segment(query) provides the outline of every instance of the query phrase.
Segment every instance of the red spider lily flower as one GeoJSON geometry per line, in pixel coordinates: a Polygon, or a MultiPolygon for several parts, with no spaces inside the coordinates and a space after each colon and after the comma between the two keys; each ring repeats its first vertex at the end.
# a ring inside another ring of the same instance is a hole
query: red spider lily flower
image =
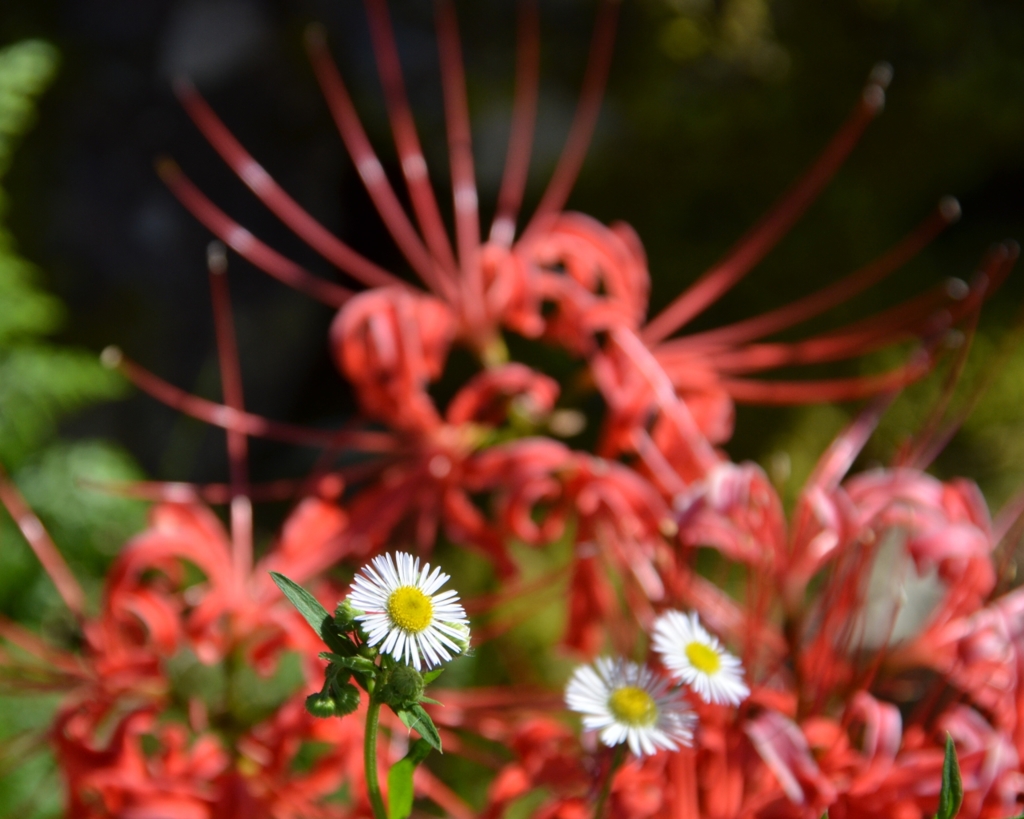
{"type": "MultiPolygon", "coordinates": [[[[693,759],[676,756],[669,790],[661,773],[659,805],[636,815],[734,817],[818,817],[826,807],[837,817],[923,817],[935,811],[940,784],[943,734],[949,729],[962,746],[970,816],[1006,816],[1020,795],[1018,705],[1020,596],[1015,593],[986,606],[994,587],[993,546],[1011,527],[1005,514],[994,528],[978,491],[966,481],[941,482],[907,465],[845,477],[888,401],[876,400],[823,455],[788,524],[776,491],[758,467],[721,463],[677,498],[679,538],[684,546],[715,546],[728,562],[748,566],[749,582],[738,602],[687,568],[685,549],[673,564],[671,551],[655,547],[653,568],[664,589],[635,609],[650,608],[652,598],[695,607],[713,630],[743,646],[744,663],[752,675],[752,696],[740,710],[704,706],[693,759]],[[908,573],[933,573],[942,590],[917,627],[903,634],[893,631],[899,606],[890,589],[874,589],[869,581],[884,547],[904,556],[908,573]],[[950,686],[985,710],[942,708],[950,686]],[[869,608],[881,603],[890,622],[868,634],[869,608]],[[941,675],[916,709],[908,709],[933,669],[941,675]],[[908,704],[906,717],[894,703],[908,704]]],[[[510,530],[529,543],[556,536],[571,514],[590,530],[580,543],[600,542],[600,528],[608,526],[609,540],[630,543],[628,559],[643,565],[644,549],[632,541],[639,520],[655,544],[667,535],[643,504],[631,506],[629,486],[645,486],[651,509],[666,508],[659,492],[628,467],[576,456],[554,442],[525,439],[504,446],[533,452],[505,470],[509,487],[499,506],[510,530]],[[539,502],[554,510],[547,516],[534,514],[539,502]],[[601,509],[615,510],[615,523],[603,516],[601,509]]],[[[501,772],[491,791],[495,815],[532,788],[544,786],[552,792],[537,815],[573,815],[591,805],[596,772],[575,755],[563,730],[549,724],[531,729],[553,770],[572,769],[549,782],[544,764],[531,763],[528,749],[501,772]]],[[[569,607],[604,621],[602,628],[575,636],[577,648],[591,648],[623,624],[619,604],[589,555],[575,563],[569,607]]],[[[508,738],[508,721],[487,724],[491,736],[508,738]]],[[[478,457],[500,460],[503,447],[494,447],[478,457]]],[[[620,566],[616,572],[629,578],[630,566],[620,566]]]]}
{"type": "Polygon", "coordinates": [[[173,724],[157,725],[154,712],[146,710],[136,711],[122,718],[104,748],[95,746],[97,731],[96,716],[80,709],[64,712],[58,719],[53,731],[57,754],[68,788],[68,816],[77,819],[123,816],[144,819],[213,819],[218,801],[217,781],[231,765],[229,755],[215,737],[205,736],[189,744],[187,727],[173,724]],[[155,752],[144,752],[142,740],[144,736],[160,749],[155,752]]]}
{"type": "Polygon", "coordinates": [[[748,376],[771,369],[851,359],[906,338],[932,339],[968,315],[1008,272],[1006,260],[994,261],[975,285],[944,286],[867,320],[797,343],[768,343],[761,340],[818,315],[885,278],[911,258],[960,213],[955,200],[944,199],[934,214],[889,252],[850,276],[793,304],[731,326],[669,340],[670,336],[742,280],[792,227],[850,154],[867,125],[882,109],[891,68],[875,68],[851,116],[806,173],[719,263],[645,325],[649,284],[645,254],[636,233],[621,223],[608,228],[585,216],[561,212],[593,130],[610,61],[617,3],[602,3],[579,107],[566,147],[536,213],[515,241],[536,112],[539,42],[536,8],[531,2],[521,6],[516,93],[508,157],[489,240],[482,241],[460,43],[452,4],[438,2],[436,18],[455,225],[454,243],[444,227],[407,97],[388,9],[384,0],[366,0],[372,42],[412,215],[403,208],[365,132],[341,76],[329,56],[320,30],[312,30],[307,43],[315,72],[350,157],[396,245],[429,292],[421,293],[366,259],[319,224],[264,171],[189,84],[178,85],[182,104],[215,150],[275,216],[340,269],[373,291],[358,297],[311,275],[263,244],[216,207],[171,164],[161,165],[163,176],[183,204],[228,245],[263,270],[341,310],[331,332],[336,358],[370,415],[404,431],[438,423],[425,389],[442,371],[449,345],[457,339],[490,366],[506,358],[501,329],[544,337],[592,361],[596,382],[610,408],[601,454],[637,453],[644,443],[634,439],[653,414],[668,418],[654,427],[656,443],[685,482],[699,478],[717,461],[706,448],[731,437],[734,401],[781,403],[858,399],[900,387],[929,370],[929,357],[918,357],[882,375],[799,382],[759,381],[748,376]],[[674,407],[650,375],[626,378],[627,367],[657,371],[687,410],[674,407]],[[646,349],[652,361],[640,363],[637,346],[646,349]],[[605,345],[600,336],[614,331],[615,340],[605,345]]]}
{"type": "Polygon", "coordinates": [[[308,498],[297,508],[294,518],[286,524],[280,552],[273,550],[255,566],[251,577],[239,577],[232,560],[230,541],[216,517],[203,506],[164,503],[153,510],[151,527],[131,541],[108,573],[105,610],[114,622],[141,620],[160,654],[169,656],[185,646],[206,664],[218,662],[237,648],[244,647],[252,659],[277,655],[283,648],[312,650],[317,644],[314,636],[283,606],[269,605],[280,600],[268,572],[280,568],[304,579],[338,560],[345,552],[347,518],[334,505],[308,498]],[[206,580],[200,585],[181,586],[186,562],[201,570],[206,580]]]}
{"type": "Polygon", "coordinates": [[[77,819],[98,819],[115,816],[148,819],[229,819],[255,816],[280,819],[363,817],[371,815],[362,777],[362,727],[358,720],[319,721],[305,712],[303,694],[280,707],[271,717],[235,738],[233,751],[223,736],[160,720],[155,710],[139,710],[126,715],[119,723],[105,745],[97,747],[101,733],[97,716],[82,708],[63,712],[53,730],[58,759],[68,787],[69,799],[68,815],[77,819]],[[324,748],[307,771],[296,767],[297,754],[310,746],[324,748]],[[325,800],[346,784],[353,787],[349,806],[329,805],[325,800]]]}
{"type": "MultiPolygon", "coordinates": [[[[210,511],[197,505],[163,504],[154,509],[152,526],[129,544],[110,570],[99,616],[79,615],[85,642],[81,657],[29,642],[14,628],[5,628],[5,636],[64,675],[67,695],[50,732],[68,787],[70,817],[116,816],[194,818],[242,816],[341,816],[349,813],[322,808],[321,802],[347,781],[353,782],[362,743],[344,721],[341,733],[328,731],[304,711],[304,691],[250,728],[241,725],[236,756],[229,754],[224,736],[210,729],[209,720],[233,719],[227,714],[212,713],[200,695],[178,686],[171,667],[185,650],[209,667],[232,658],[269,675],[287,651],[307,658],[307,682],[319,685],[323,666],[314,659],[320,642],[268,578],[271,568],[308,578],[344,554],[347,519],[334,505],[312,498],[302,502],[285,525],[280,542],[246,575],[240,575],[228,535],[210,511]],[[305,744],[330,743],[330,755],[304,774],[295,769],[295,757],[305,744]],[[184,706],[189,724],[168,721],[167,711],[184,706]],[[184,584],[186,563],[203,573],[202,582],[184,584]]],[[[18,523],[40,543],[46,533],[22,513],[18,523]]],[[[19,497],[11,484],[4,481],[4,501],[19,497]]],[[[59,552],[52,550],[51,561],[60,561],[59,552]]],[[[22,508],[8,503],[12,513],[22,508]]]]}
{"type": "MultiPolygon", "coordinates": [[[[877,400],[831,445],[805,487],[788,526],[775,490],[757,466],[722,464],[678,499],[680,538],[685,545],[715,547],[727,561],[749,567],[742,603],[709,591],[707,582],[686,572],[665,574],[667,597],[698,609],[713,629],[743,646],[744,663],[756,680],[746,716],[725,727],[723,737],[743,730],[758,760],[728,761],[740,786],[727,809],[711,807],[728,793],[719,785],[701,801],[702,816],[819,817],[827,806],[832,817],[925,816],[934,813],[941,776],[942,736],[949,729],[969,761],[964,766],[970,816],[1004,816],[1013,812],[1020,796],[1019,653],[1019,595],[1012,593],[987,604],[995,586],[994,550],[1006,521],[995,531],[984,502],[974,485],[960,479],[945,484],[915,468],[876,469],[843,480],[887,402],[877,400]],[[899,585],[916,575],[932,576],[931,598],[908,602],[922,608],[916,623],[897,631],[899,585]],[[883,584],[872,577],[885,549],[901,557],[883,584]],[[939,711],[949,686],[986,711],[961,706],[939,711]],[[895,704],[880,698],[919,703],[905,722],[895,704]],[[773,691],[792,697],[788,702],[764,697],[773,691]],[[926,688],[931,671],[941,674],[926,688]],[[764,764],[771,775],[757,773],[764,764]]],[[[697,744],[704,755],[717,731],[703,716],[697,744]]]]}
{"type": "Polygon", "coordinates": [[[211,270],[226,406],[234,415],[227,424],[231,482],[223,499],[230,504],[230,534],[212,512],[195,500],[200,492],[185,484],[145,485],[140,491],[177,499],[155,506],[150,527],[131,541],[111,566],[97,616],[85,613],[83,593],[54,544],[7,477],[0,473],[0,496],[78,620],[85,641],[80,654],[54,649],[10,624],[3,627],[3,637],[53,671],[55,687],[67,692],[52,729],[52,740],[68,785],[69,816],[90,818],[111,816],[194,819],[206,817],[361,815],[355,786],[356,808],[323,807],[324,798],[338,790],[351,770],[362,738],[345,729],[329,736],[304,710],[304,693],[283,689],[322,683],[323,666],[314,658],[321,645],[297,611],[283,599],[268,573],[275,569],[306,582],[353,550],[348,517],[332,501],[310,496],[297,505],[274,546],[257,562],[253,558],[246,433],[233,422],[245,416],[224,277],[213,256],[211,270]],[[283,676],[270,700],[247,711],[229,693],[245,682],[245,674],[280,677],[285,654],[300,655],[306,672],[291,682],[283,676]],[[326,740],[331,743],[330,760],[303,772],[298,756],[303,749],[326,740]],[[224,682],[226,695],[192,688],[182,673],[212,674],[224,682]]]}

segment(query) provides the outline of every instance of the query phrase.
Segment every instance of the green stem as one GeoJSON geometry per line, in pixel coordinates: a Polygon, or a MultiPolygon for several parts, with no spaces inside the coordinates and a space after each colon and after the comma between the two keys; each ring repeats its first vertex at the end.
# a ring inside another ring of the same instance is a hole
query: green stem
{"type": "Polygon", "coordinates": [[[387,819],[387,814],[380,789],[377,770],[377,737],[381,704],[371,694],[367,711],[364,739],[364,765],[367,788],[375,819],[387,819]]]}
{"type": "Polygon", "coordinates": [[[610,795],[613,780],[616,772],[625,759],[626,747],[625,742],[616,746],[615,751],[608,770],[606,778],[594,810],[593,819],[603,819],[605,807],[610,795]]]}

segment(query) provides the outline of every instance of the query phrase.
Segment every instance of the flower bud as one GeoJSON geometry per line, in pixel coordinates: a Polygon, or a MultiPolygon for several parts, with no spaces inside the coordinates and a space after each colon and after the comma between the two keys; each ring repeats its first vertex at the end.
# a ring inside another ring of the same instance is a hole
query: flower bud
{"type": "Polygon", "coordinates": [[[410,666],[401,664],[395,666],[387,680],[380,690],[379,696],[382,701],[395,709],[405,708],[420,701],[424,688],[423,676],[417,670],[410,666]]]}
{"type": "Polygon", "coordinates": [[[452,640],[460,649],[460,653],[465,654],[469,652],[470,644],[470,630],[467,624],[453,622],[445,624],[459,632],[459,636],[448,634],[452,640]]]}
{"type": "Polygon", "coordinates": [[[306,698],[305,703],[306,710],[313,716],[319,718],[328,718],[337,715],[338,710],[335,700],[327,693],[322,691],[311,694],[306,698]]]}
{"type": "Polygon", "coordinates": [[[354,712],[359,705],[360,697],[358,689],[354,686],[348,683],[332,685],[332,692],[338,715],[343,716],[354,712]]]}
{"type": "Polygon", "coordinates": [[[359,706],[359,692],[354,686],[348,683],[335,683],[330,686],[330,692],[322,691],[311,694],[306,698],[305,705],[306,709],[312,716],[320,718],[339,717],[352,713],[359,706]]]}
{"type": "Polygon", "coordinates": [[[337,627],[343,634],[352,631],[355,623],[355,617],[362,613],[353,608],[348,600],[344,600],[337,605],[334,615],[335,622],[337,627]]]}

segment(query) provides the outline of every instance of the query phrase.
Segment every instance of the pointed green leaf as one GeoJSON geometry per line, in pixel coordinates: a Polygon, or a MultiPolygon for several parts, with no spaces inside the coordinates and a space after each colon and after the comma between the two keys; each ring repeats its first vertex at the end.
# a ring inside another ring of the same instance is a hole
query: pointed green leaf
{"type": "Polygon", "coordinates": [[[355,649],[350,640],[338,630],[332,616],[311,593],[282,574],[275,572],[270,572],[275,584],[332,651],[344,655],[354,654],[355,649]]]}
{"type": "Polygon", "coordinates": [[[280,590],[306,620],[313,629],[319,634],[325,619],[331,616],[314,596],[302,587],[282,574],[275,572],[270,572],[273,580],[280,590]]]}
{"type": "Polygon", "coordinates": [[[963,799],[963,790],[960,770],[954,745],[951,737],[947,734],[938,809],[934,819],[952,819],[957,816],[963,799]]]}
{"type": "Polygon", "coordinates": [[[388,819],[406,819],[412,811],[414,793],[413,784],[413,776],[416,766],[426,758],[431,749],[431,744],[421,738],[413,743],[407,755],[390,769],[388,776],[388,793],[389,797],[388,814],[388,819]]]}
{"type": "Polygon", "coordinates": [[[423,673],[423,681],[425,685],[429,684],[438,678],[443,673],[444,669],[443,666],[427,672],[423,673]]]}
{"type": "Polygon", "coordinates": [[[400,710],[396,712],[404,724],[409,728],[418,732],[422,738],[428,742],[430,746],[443,753],[440,737],[432,720],[425,710],[419,705],[414,705],[409,708],[400,710]]]}

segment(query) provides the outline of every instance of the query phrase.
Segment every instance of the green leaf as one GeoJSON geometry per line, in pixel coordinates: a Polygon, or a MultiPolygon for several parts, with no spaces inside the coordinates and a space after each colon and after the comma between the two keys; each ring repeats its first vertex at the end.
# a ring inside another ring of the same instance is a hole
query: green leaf
{"type": "Polygon", "coordinates": [[[332,651],[341,655],[350,655],[356,650],[350,640],[338,630],[332,616],[316,599],[312,594],[282,574],[271,571],[271,576],[277,586],[332,651]]]}
{"type": "Polygon", "coordinates": [[[430,743],[425,740],[421,739],[413,743],[407,755],[391,768],[388,775],[388,790],[389,796],[388,819],[406,819],[412,811],[414,793],[413,786],[413,776],[416,766],[427,757],[431,749],[430,743]]]}
{"type": "Polygon", "coordinates": [[[299,585],[282,574],[272,571],[270,573],[276,585],[306,620],[313,629],[319,634],[325,619],[329,619],[330,615],[314,596],[299,585]]]}
{"type": "Polygon", "coordinates": [[[425,685],[429,684],[438,678],[443,673],[444,669],[443,666],[427,672],[423,673],[423,681],[425,685]]]}
{"type": "Polygon", "coordinates": [[[947,734],[941,786],[940,790],[938,811],[935,815],[935,819],[952,819],[957,816],[963,799],[963,790],[960,770],[954,745],[951,737],[947,734]]]}
{"type": "Polygon", "coordinates": [[[396,712],[399,717],[407,727],[418,732],[423,739],[439,752],[443,753],[440,736],[432,720],[425,710],[419,705],[414,705],[409,708],[400,710],[396,712]]]}

